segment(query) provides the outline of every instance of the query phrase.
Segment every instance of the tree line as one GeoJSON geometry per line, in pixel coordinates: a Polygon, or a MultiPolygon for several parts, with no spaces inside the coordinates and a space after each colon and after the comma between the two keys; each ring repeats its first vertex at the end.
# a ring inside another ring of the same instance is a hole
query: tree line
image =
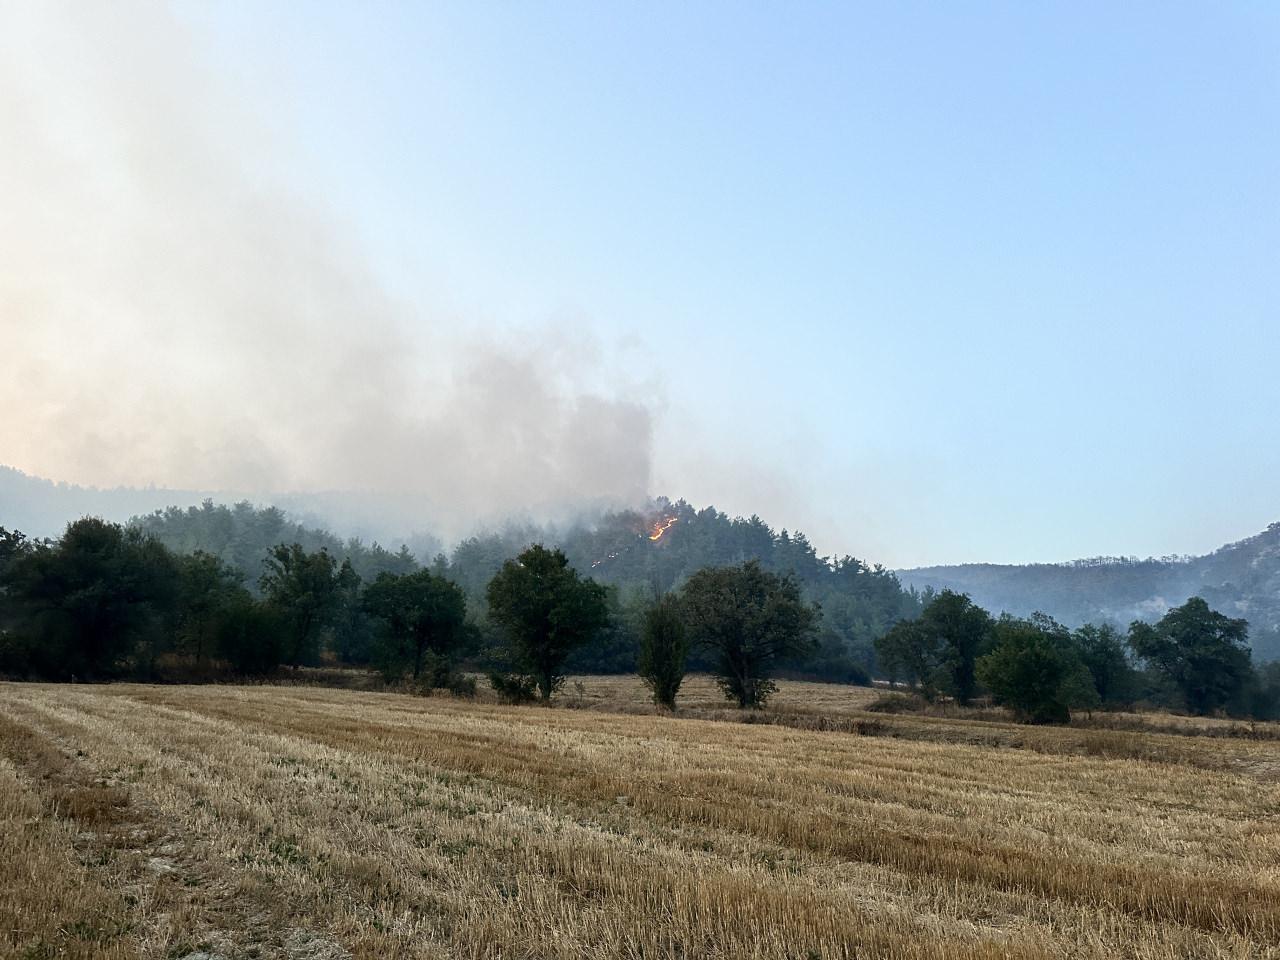
{"type": "MultiPolygon", "coordinates": [[[[243,572],[249,592],[257,594],[262,562],[279,543],[299,543],[310,553],[323,548],[340,563],[346,559],[365,583],[383,572],[403,574],[425,567],[455,582],[467,596],[468,616],[484,637],[490,637],[487,586],[504,562],[535,542],[563,550],[571,565],[605,587],[612,618],[596,642],[576,649],[569,658],[572,671],[584,673],[634,673],[645,612],[657,597],[677,589],[700,568],[737,565],[754,558],[769,572],[794,575],[804,598],[820,607],[813,643],[786,659],[780,668],[791,676],[830,681],[866,683],[878,671],[874,639],[896,621],[919,612],[921,595],[904,589],[893,572],[852,557],[822,558],[804,534],[775,530],[758,517],[732,518],[713,508],[696,509],[685,502],[658,499],[647,513],[620,511],[561,527],[515,524],[464,539],[446,554],[435,549],[425,536],[414,542],[416,556],[401,544],[392,549],[354,539],[344,540],[293,522],[278,508],[206,503],[188,508],[173,507],[129,521],[179,554],[204,550],[243,572]],[[649,540],[655,516],[669,524],[659,542],[649,540]]],[[[689,654],[690,669],[710,671],[714,659],[708,650],[697,646],[689,654]]]]}
{"type": "MultiPolygon", "coordinates": [[[[620,605],[617,588],[579,572],[563,549],[535,544],[502,561],[485,583],[479,605],[454,577],[448,559],[379,570],[368,580],[326,546],[278,543],[268,550],[252,585],[242,570],[209,552],[178,553],[142,529],[88,518],[73,522],[58,541],[34,541],[0,527],[0,672],[13,676],[52,679],[202,679],[221,675],[266,676],[281,668],[329,662],[376,667],[388,680],[472,694],[477,670],[508,700],[549,699],[587,653],[621,643],[632,643],[631,658],[659,704],[674,709],[684,674],[694,668],[713,673],[728,699],[745,708],[766,704],[779,673],[821,649],[823,612],[794,572],[772,571],[757,559],[699,568],[672,589],[655,591],[641,605],[620,605]]],[[[963,705],[986,696],[1030,722],[1064,722],[1074,710],[1123,707],[1142,700],[1200,714],[1220,713],[1268,718],[1280,715],[1280,672],[1274,664],[1257,671],[1250,660],[1246,621],[1225,617],[1196,596],[1154,624],[1134,622],[1124,634],[1107,624],[1070,630],[1045,615],[994,618],[961,593],[922,594],[916,615],[901,617],[875,638],[877,672],[893,685],[906,684],[926,700],[951,699],[963,705]]]]}
{"type": "Polygon", "coordinates": [[[1213,610],[1203,598],[1194,596],[1153,624],[1135,620],[1125,633],[1111,625],[1086,624],[1073,631],[1040,612],[1025,618],[1005,614],[995,619],[964,594],[946,590],[927,598],[920,616],[900,621],[876,641],[881,664],[891,682],[903,681],[929,702],[945,697],[963,705],[984,694],[1029,722],[1066,722],[1074,710],[1128,707],[1140,701],[1200,715],[1220,713],[1260,719],[1280,719],[1280,662],[1254,668],[1248,643],[1248,623],[1213,610]]]}
{"type": "MultiPolygon", "coordinates": [[[[0,527],[0,672],[12,676],[58,680],[187,679],[219,675],[268,676],[281,667],[331,661],[374,664],[387,678],[472,694],[476,683],[460,669],[466,660],[486,666],[494,689],[511,700],[549,699],[563,683],[574,653],[606,640],[617,616],[608,587],[578,573],[562,550],[534,544],[502,564],[485,586],[486,622],[469,618],[466,592],[441,570],[382,571],[365,583],[348,558],[340,561],[324,546],[309,551],[300,544],[278,544],[269,551],[253,592],[238,569],[209,552],[177,553],[140,529],[88,518],[73,522],[58,541],[33,541],[0,527]]],[[[677,595],[663,594],[644,611],[637,656],[658,701],[672,707],[693,645],[707,650],[725,693],[744,707],[762,705],[774,688],[771,676],[777,664],[814,644],[817,607],[803,599],[795,577],[766,571],[754,560],[732,567],[697,570],[677,595]]]]}

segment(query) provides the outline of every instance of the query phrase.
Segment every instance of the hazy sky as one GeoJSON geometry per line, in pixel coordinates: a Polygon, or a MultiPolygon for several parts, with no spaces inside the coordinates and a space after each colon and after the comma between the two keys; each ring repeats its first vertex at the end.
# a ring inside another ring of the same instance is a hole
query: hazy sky
{"type": "Polygon", "coordinates": [[[0,212],[0,330],[12,343],[0,462],[67,480],[304,488],[422,486],[433,505],[456,500],[471,512],[591,496],[619,503],[649,490],[807,530],[821,549],[899,564],[1204,551],[1280,519],[1280,7],[1270,3],[852,4],[269,4],[256,2],[157,6],[0,4],[0,143],[0,212]]]}

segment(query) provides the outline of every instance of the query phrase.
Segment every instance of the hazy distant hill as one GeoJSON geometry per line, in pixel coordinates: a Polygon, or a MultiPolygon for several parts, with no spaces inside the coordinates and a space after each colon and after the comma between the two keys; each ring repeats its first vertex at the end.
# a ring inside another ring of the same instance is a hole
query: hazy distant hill
{"type": "Polygon", "coordinates": [[[1222,612],[1249,620],[1256,654],[1269,658],[1280,657],[1280,523],[1275,523],[1258,535],[1233,543],[1202,557],[1152,559],[1100,558],[1063,564],[1006,565],[982,564],[928,567],[897,571],[904,586],[946,588],[970,594],[974,601],[991,610],[1026,615],[1039,610],[1073,626],[1087,621],[1111,621],[1123,625],[1135,619],[1154,619],[1194,595],[1202,596],[1222,612]]]}
{"type": "Polygon", "coordinates": [[[89,514],[118,522],[171,505],[187,506],[199,503],[212,493],[151,487],[102,489],[52,481],[28,475],[12,467],[0,466],[0,525],[40,538],[59,536],[70,521],[89,514]]]}
{"type": "Polygon", "coordinates": [[[428,557],[443,547],[426,519],[430,506],[407,496],[394,497],[335,492],[268,494],[238,491],[199,491],[154,487],[139,488],[121,487],[102,489],[36,478],[12,467],[0,466],[0,526],[19,530],[35,538],[60,536],[69,521],[88,515],[121,522],[173,506],[194,506],[209,498],[223,504],[246,500],[261,504],[270,503],[287,512],[291,520],[313,527],[322,527],[341,538],[356,537],[393,546],[408,543],[428,557]]]}

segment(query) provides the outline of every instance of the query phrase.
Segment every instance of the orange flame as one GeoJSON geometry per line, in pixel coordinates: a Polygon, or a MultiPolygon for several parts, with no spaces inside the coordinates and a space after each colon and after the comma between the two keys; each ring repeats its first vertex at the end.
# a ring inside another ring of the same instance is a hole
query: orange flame
{"type": "Polygon", "coordinates": [[[651,541],[656,541],[660,540],[667,530],[673,525],[678,522],[679,517],[671,516],[654,522],[650,533],[647,538],[651,541]]]}

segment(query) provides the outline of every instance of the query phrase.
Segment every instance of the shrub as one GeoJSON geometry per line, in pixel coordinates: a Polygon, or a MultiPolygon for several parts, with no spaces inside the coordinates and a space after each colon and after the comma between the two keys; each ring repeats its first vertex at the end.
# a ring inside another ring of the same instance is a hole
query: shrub
{"type": "Polygon", "coordinates": [[[499,697],[508,703],[527,703],[536,699],[538,695],[538,684],[536,679],[531,676],[493,671],[488,674],[490,684],[499,697]]]}
{"type": "Polygon", "coordinates": [[[913,695],[894,693],[890,693],[879,696],[865,707],[866,711],[884,714],[895,714],[912,713],[922,710],[926,704],[924,699],[917,695],[913,695]]]}

